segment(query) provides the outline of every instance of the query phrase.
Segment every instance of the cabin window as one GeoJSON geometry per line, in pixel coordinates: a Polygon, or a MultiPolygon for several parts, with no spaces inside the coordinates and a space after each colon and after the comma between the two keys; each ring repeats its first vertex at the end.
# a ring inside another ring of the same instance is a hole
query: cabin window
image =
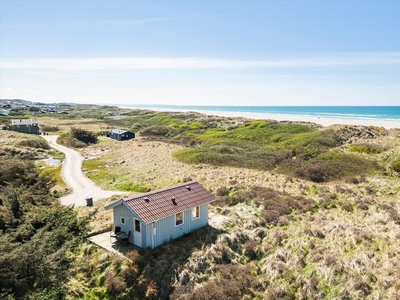
{"type": "Polygon", "coordinates": [[[181,212],[179,213],[177,213],[176,216],[176,226],[183,224],[183,213],[181,212]]]}
{"type": "Polygon", "coordinates": [[[135,220],[135,230],[136,232],[140,232],[141,230],[140,221],[136,219],[135,220]]]}
{"type": "Polygon", "coordinates": [[[192,218],[195,219],[199,218],[200,214],[200,209],[198,205],[196,208],[195,206],[192,210],[192,218]]]}
{"type": "Polygon", "coordinates": [[[123,224],[125,224],[125,219],[126,218],[122,217],[120,219],[121,224],[125,225],[123,224]]]}

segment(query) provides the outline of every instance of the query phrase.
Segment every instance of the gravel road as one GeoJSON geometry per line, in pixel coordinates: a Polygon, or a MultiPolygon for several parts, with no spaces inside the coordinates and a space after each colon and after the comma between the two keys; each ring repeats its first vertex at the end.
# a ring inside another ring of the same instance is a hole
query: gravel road
{"type": "Polygon", "coordinates": [[[83,174],[81,169],[84,158],[76,151],[60,145],[56,141],[58,136],[51,136],[47,135],[42,137],[48,142],[50,146],[64,153],[66,156],[62,166],[61,176],[68,187],[72,189],[72,193],[60,198],[60,203],[64,205],[69,205],[82,206],[86,205],[86,197],[93,198],[93,201],[110,197],[116,194],[122,194],[122,192],[114,191],[109,191],[103,190],[95,185],[94,183],[83,174]]]}

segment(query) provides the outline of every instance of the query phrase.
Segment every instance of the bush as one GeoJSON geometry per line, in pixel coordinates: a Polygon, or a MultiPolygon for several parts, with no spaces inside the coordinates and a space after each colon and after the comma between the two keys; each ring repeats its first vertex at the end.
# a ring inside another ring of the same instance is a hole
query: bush
{"type": "Polygon", "coordinates": [[[4,159],[0,158],[0,200],[0,226],[3,231],[0,235],[0,298],[5,299],[64,299],[66,295],[66,290],[60,287],[60,282],[64,281],[71,267],[71,258],[77,245],[81,243],[88,230],[87,225],[92,215],[79,219],[77,217],[77,212],[71,207],[62,206],[54,201],[51,196],[49,190],[53,185],[47,176],[40,175],[33,163],[18,159],[10,158],[4,159]]]}
{"type": "Polygon", "coordinates": [[[243,246],[244,254],[250,258],[251,259],[256,259],[257,257],[257,250],[258,242],[254,240],[248,240],[243,246]]]}
{"type": "Polygon", "coordinates": [[[43,125],[45,126],[41,126],[41,130],[45,132],[56,132],[60,130],[59,127],[55,126],[49,126],[43,125]]]}
{"type": "Polygon", "coordinates": [[[75,138],[73,138],[68,141],[68,145],[75,148],[82,148],[88,146],[85,143],[75,138]]]}
{"type": "Polygon", "coordinates": [[[130,183],[126,183],[118,185],[117,186],[116,188],[119,190],[127,191],[138,192],[144,193],[145,192],[149,192],[151,189],[142,184],[137,184],[129,182],[130,183]]]}
{"type": "Polygon", "coordinates": [[[225,196],[229,194],[229,188],[224,186],[225,187],[219,187],[216,191],[217,196],[225,196]]]}
{"type": "Polygon", "coordinates": [[[207,282],[207,283],[196,290],[190,295],[190,299],[219,299],[223,300],[234,299],[241,299],[243,295],[251,293],[251,290],[259,284],[257,276],[252,274],[250,268],[227,263],[226,265],[221,265],[217,267],[217,273],[216,278],[207,282]]]}
{"type": "Polygon", "coordinates": [[[58,143],[69,147],[80,148],[86,147],[89,144],[98,142],[98,139],[95,133],[82,129],[76,128],[71,128],[71,133],[64,133],[59,136],[57,140],[58,143]]]}
{"type": "Polygon", "coordinates": [[[320,165],[312,165],[305,169],[304,173],[304,177],[310,180],[311,181],[319,183],[326,181],[327,175],[326,175],[324,170],[322,169],[320,165]]]}
{"type": "Polygon", "coordinates": [[[400,158],[399,158],[394,162],[393,162],[391,166],[393,170],[400,173],[400,158]]]}
{"type": "Polygon", "coordinates": [[[98,142],[98,138],[97,138],[96,134],[93,133],[89,131],[82,129],[73,127],[72,129],[71,127],[71,135],[72,139],[76,139],[86,144],[94,144],[98,142]]]}
{"type": "Polygon", "coordinates": [[[177,133],[177,131],[173,128],[169,126],[161,125],[155,125],[142,129],[139,133],[143,136],[154,136],[171,137],[176,135],[177,133]]]}
{"type": "Polygon", "coordinates": [[[43,139],[42,138],[38,138],[36,139],[29,139],[23,140],[18,143],[18,146],[22,146],[35,148],[42,149],[50,149],[50,147],[47,142],[43,139]]]}
{"type": "Polygon", "coordinates": [[[385,150],[382,146],[375,144],[353,144],[355,145],[350,145],[347,150],[351,152],[363,153],[370,154],[374,154],[383,152],[385,150]]]}
{"type": "Polygon", "coordinates": [[[277,224],[281,216],[287,215],[293,212],[303,213],[305,212],[314,210],[316,206],[316,202],[314,200],[305,198],[301,196],[291,196],[287,194],[279,192],[270,188],[258,187],[253,187],[248,194],[253,194],[255,204],[262,204],[264,208],[260,215],[260,218],[263,223],[277,224]]]}
{"type": "MultiPolygon", "coordinates": [[[[375,171],[382,170],[375,160],[366,159],[354,154],[350,154],[335,152],[328,152],[330,153],[323,154],[308,161],[294,160],[283,163],[280,167],[281,171],[290,174],[292,169],[294,175],[301,178],[315,182],[325,182],[353,176],[361,174],[366,174],[375,171]]],[[[361,176],[365,181],[365,175],[361,176]]]]}

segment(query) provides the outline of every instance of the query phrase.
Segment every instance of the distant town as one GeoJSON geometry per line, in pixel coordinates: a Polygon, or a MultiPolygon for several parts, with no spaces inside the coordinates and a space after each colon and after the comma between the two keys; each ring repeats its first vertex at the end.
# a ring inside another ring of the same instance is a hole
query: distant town
{"type": "Polygon", "coordinates": [[[53,103],[31,102],[20,99],[0,99],[0,115],[7,116],[12,112],[21,113],[27,113],[32,115],[39,114],[51,113],[58,114],[68,114],[68,111],[72,104],[64,103],[53,103]]]}

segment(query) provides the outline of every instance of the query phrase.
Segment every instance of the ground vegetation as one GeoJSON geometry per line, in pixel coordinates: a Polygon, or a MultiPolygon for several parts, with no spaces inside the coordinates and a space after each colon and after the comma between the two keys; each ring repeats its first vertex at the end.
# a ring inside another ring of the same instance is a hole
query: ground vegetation
{"type": "Polygon", "coordinates": [[[70,207],[64,207],[55,202],[51,194],[50,190],[54,183],[49,175],[39,172],[32,161],[10,157],[0,157],[0,164],[0,299],[60,299],[66,295],[67,291],[63,286],[63,282],[73,261],[73,256],[75,249],[83,239],[87,232],[90,215],[83,218],[77,219],[77,212],[70,207]]]}
{"type": "Polygon", "coordinates": [[[85,129],[72,127],[70,131],[66,133],[62,133],[57,140],[58,143],[69,147],[78,148],[82,148],[87,146],[88,145],[97,143],[98,141],[97,135],[94,133],[85,129]]]}
{"type": "MultiPolygon", "coordinates": [[[[29,260],[22,250],[32,251],[32,266],[50,276],[47,282],[41,277],[35,282],[20,283],[30,293],[18,295],[6,279],[7,286],[1,290],[3,298],[53,299],[57,298],[78,299],[395,299],[400,297],[399,275],[400,223],[398,160],[400,156],[400,131],[361,126],[332,126],[324,129],[318,125],[212,117],[191,113],[165,113],[137,110],[121,110],[111,107],[94,108],[85,106],[75,112],[71,105],[68,115],[39,116],[48,126],[57,126],[64,132],[72,125],[95,133],[121,127],[138,132],[135,140],[119,142],[99,137],[99,142],[80,149],[86,158],[84,168],[87,175],[104,188],[113,189],[128,183],[142,187],[146,190],[159,188],[189,180],[198,180],[219,198],[210,207],[210,226],[153,250],[136,250],[119,257],[78,238],[88,230],[75,235],[77,226],[63,228],[54,242],[48,233],[62,225],[49,222],[50,227],[34,229],[19,220],[13,225],[20,234],[9,236],[2,245],[10,245],[4,253],[15,251],[24,262],[29,260]],[[52,245],[74,245],[65,253],[54,257],[50,252],[52,245]],[[41,239],[33,237],[31,231],[41,233],[49,247],[40,246],[41,239]],[[25,248],[32,240],[37,248],[25,248]],[[63,262],[61,271],[53,262],[63,262]],[[56,290],[53,284],[61,277],[56,290]],[[38,253],[46,253],[44,259],[38,253]]],[[[112,219],[109,211],[101,209],[116,198],[94,203],[96,207],[81,207],[74,210],[52,206],[53,210],[43,218],[65,219],[64,225],[96,212],[96,217],[90,221],[92,234],[111,229],[112,219]]],[[[1,180],[2,190],[3,223],[7,231],[11,231],[10,212],[16,212],[19,219],[42,220],[42,213],[31,214],[20,200],[29,197],[17,197],[8,190],[9,174],[1,180]]],[[[36,155],[50,150],[8,144],[10,155],[19,161],[24,157],[14,152],[29,149],[36,155]]],[[[12,270],[27,274],[20,261],[12,270]]],[[[41,177],[50,182],[48,176],[39,174],[35,180],[41,177]]]]}

